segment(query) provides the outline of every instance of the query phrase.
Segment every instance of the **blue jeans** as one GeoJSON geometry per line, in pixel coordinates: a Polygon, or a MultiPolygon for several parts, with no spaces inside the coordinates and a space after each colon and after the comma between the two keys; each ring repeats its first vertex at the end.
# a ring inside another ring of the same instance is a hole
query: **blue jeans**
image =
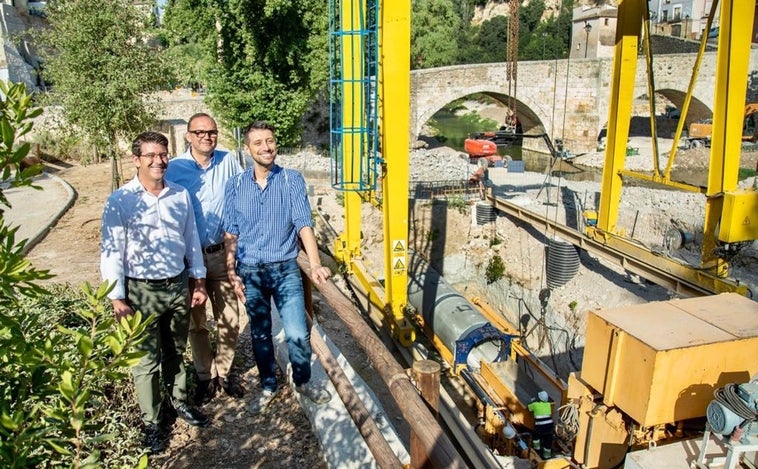
{"type": "Polygon", "coordinates": [[[305,314],[303,282],[296,259],[264,264],[239,264],[236,271],[244,283],[246,294],[246,309],[250,325],[253,349],[261,380],[262,389],[272,391],[277,389],[276,366],[272,334],[271,302],[272,297],[280,316],[285,335],[294,384],[299,386],[310,381],[311,371],[310,363],[311,357],[310,333],[305,314]]]}

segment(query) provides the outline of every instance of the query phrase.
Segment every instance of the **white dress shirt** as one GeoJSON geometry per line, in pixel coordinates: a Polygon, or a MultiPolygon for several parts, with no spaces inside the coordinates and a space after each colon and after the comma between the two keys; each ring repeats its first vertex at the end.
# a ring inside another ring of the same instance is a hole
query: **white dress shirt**
{"type": "Polygon", "coordinates": [[[184,188],[164,180],[164,189],[157,196],[147,191],[136,177],[111,194],[106,203],[102,219],[101,272],[103,280],[116,284],[108,296],[112,300],[125,298],[125,277],[144,279],[165,279],[175,277],[187,268],[191,278],[205,278],[206,274],[190,196],[184,188]]]}

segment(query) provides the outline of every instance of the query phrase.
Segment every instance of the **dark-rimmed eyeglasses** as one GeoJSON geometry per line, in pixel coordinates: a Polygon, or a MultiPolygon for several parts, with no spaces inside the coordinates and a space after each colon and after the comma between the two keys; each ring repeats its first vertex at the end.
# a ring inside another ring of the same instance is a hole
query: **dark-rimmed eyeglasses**
{"type": "Polygon", "coordinates": [[[205,138],[207,134],[211,138],[217,137],[218,133],[218,130],[190,130],[188,132],[194,135],[198,138],[205,138]]]}
{"type": "Polygon", "coordinates": [[[163,153],[148,153],[140,155],[138,156],[143,157],[152,160],[156,158],[157,157],[161,159],[162,160],[167,160],[169,155],[165,152],[161,152],[163,153]]]}

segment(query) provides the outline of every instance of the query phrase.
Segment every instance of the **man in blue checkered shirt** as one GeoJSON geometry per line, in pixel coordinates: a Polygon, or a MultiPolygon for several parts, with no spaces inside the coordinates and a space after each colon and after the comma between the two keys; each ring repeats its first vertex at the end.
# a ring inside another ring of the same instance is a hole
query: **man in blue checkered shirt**
{"type": "Polygon", "coordinates": [[[330,269],[321,265],[304,178],[299,172],[283,168],[275,164],[277,145],[273,126],[258,120],[245,129],[245,149],[253,159],[253,166],[228,181],[225,190],[226,208],[224,214],[224,225],[228,275],[238,297],[245,302],[250,324],[253,348],[261,380],[262,392],[259,398],[252,403],[250,410],[254,415],[265,409],[278,394],[275,357],[272,336],[271,302],[272,298],[279,313],[286,338],[293,380],[297,391],[319,405],[332,399],[330,393],[322,387],[311,383],[311,357],[310,332],[305,314],[305,304],[301,273],[296,260],[300,241],[310,261],[312,278],[316,285],[326,281],[331,274],[330,269]]]}

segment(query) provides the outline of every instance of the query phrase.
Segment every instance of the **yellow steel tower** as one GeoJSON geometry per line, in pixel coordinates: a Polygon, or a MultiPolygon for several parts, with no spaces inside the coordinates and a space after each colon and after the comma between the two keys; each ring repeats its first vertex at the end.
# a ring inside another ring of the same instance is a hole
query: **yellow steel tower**
{"type": "Polygon", "coordinates": [[[333,185],[345,193],[345,230],[336,241],[336,255],[350,273],[356,276],[367,292],[371,301],[383,311],[385,321],[394,335],[406,346],[415,340],[414,328],[405,315],[407,302],[409,138],[410,106],[410,0],[388,0],[334,1],[331,8],[331,58],[333,63],[331,82],[332,121],[333,185]],[[385,255],[384,286],[370,275],[361,260],[360,247],[361,204],[364,197],[371,198],[382,207],[384,218],[385,255]],[[376,199],[375,184],[381,180],[381,200],[376,199]]]}

